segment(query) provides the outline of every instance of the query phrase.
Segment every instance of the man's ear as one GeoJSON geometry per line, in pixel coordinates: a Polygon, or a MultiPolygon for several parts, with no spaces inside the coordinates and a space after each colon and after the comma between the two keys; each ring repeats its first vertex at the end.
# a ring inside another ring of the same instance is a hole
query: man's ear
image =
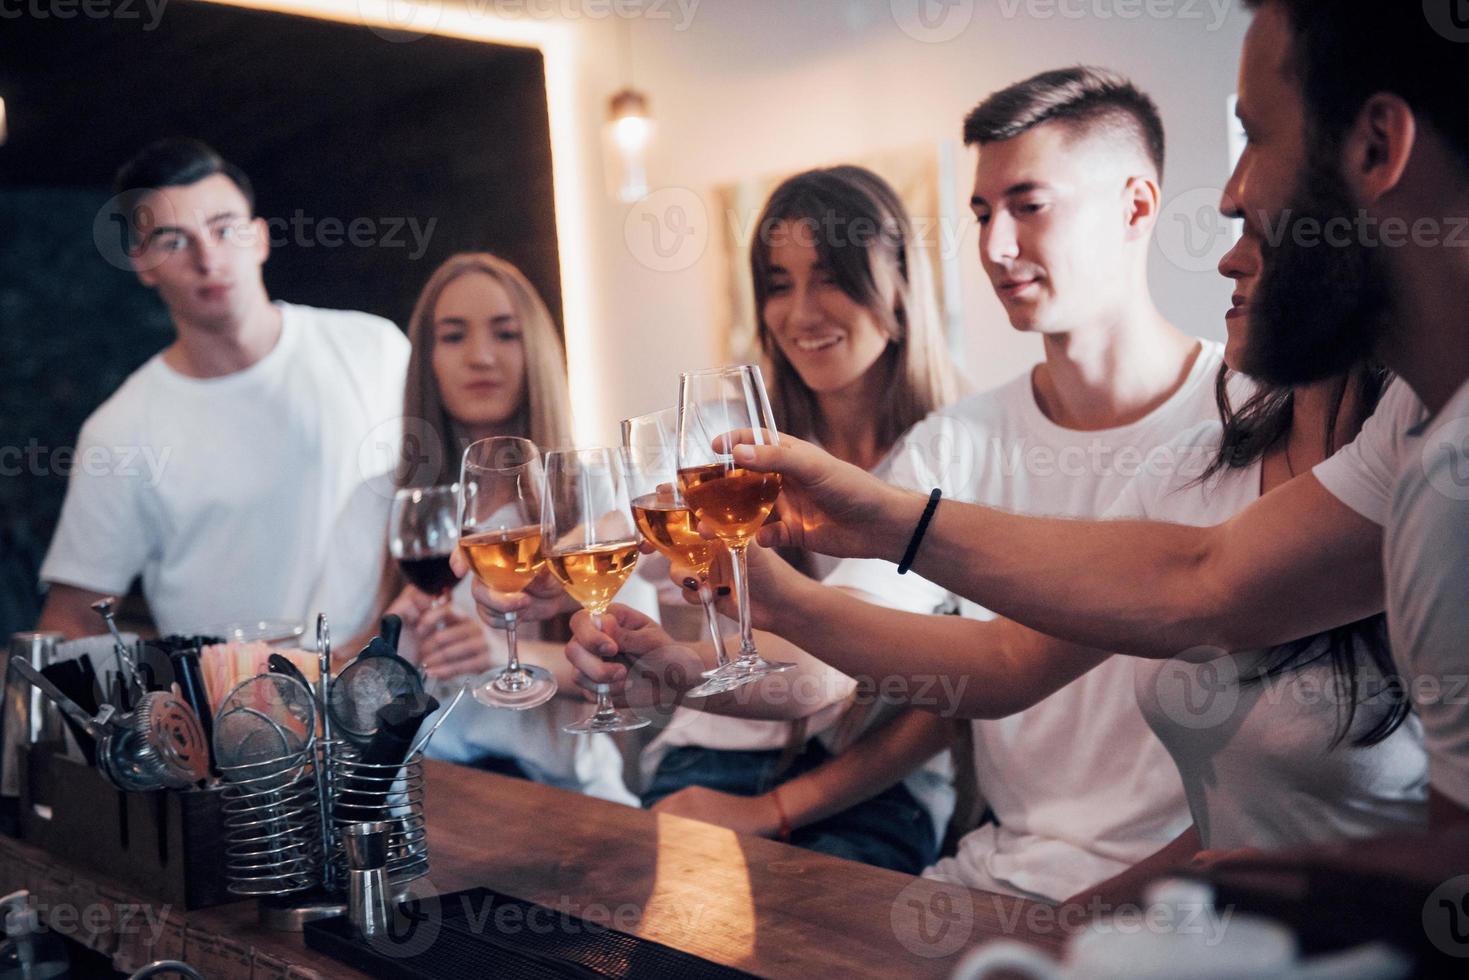
{"type": "Polygon", "coordinates": [[[1157,221],[1161,205],[1161,190],[1157,182],[1151,178],[1143,176],[1131,176],[1126,182],[1123,195],[1124,217],[1128,239],[1143,238],[1150,236],[1157,221]]]}
{"type": "Polygon", "coordinates": [[[268,258],[270,253],[269,227],[264,218],[257,216],[251,220],[251,229],[255,239],[255,247],[257,251],[259,264],[263,265],[268,258]]]}
{"type": "Polygon", "coordinates": [[[1342,144],[1341,173],[1357,200],[1368,206],[1375,205],[1381,197],[1395,189],[1401,181],[1412,155],[1418,135],[1416,121],[1411,107],[1398,95],[1378,92],[1365,102],[1342,144]]]}

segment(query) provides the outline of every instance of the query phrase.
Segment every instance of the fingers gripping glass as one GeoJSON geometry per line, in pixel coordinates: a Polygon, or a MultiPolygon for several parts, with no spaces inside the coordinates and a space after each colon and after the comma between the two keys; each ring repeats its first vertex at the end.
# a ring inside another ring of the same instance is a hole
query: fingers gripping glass
{"type": "MultiPolygon", "coordinates": [[[[531,583],[544,562],[541,547],[541,498],[544,480],[539,451],[528,439],[497,437],[474,442],[465,451],[461,471],[460,544],[476,576],[489,588],[502,592],[521,592],[531,583]]],[[[558,690],[554,677],[542,667],[521,664],[518,657],[516,613],[505,613],[504,619],[508,650],[508,665],[471,692],[478,702],[491,707],[525,710],[546,703],[558,690]]]]}
{"type": "MultiPolygon", "coordinates": [[[[545,495],[542,508],[542,543],[549,567],[568,592],[591,613],[594,624],[601,628],[601,617],[634,569],[639,552],[639,537],[632,513],[621,457],[613,448],[553,451],[546,456],[545,495]]],[[[584,720],[565,726],[564,731],[573,734],[625,731],[645,727],[649,721],[613,707],[607,685],[598,685],[596,711],[584,720]]]]}
{"type": "Polygon", "coordinates": [[[715,671],[710,680],[747,682],[770,673],[792,669],[796,664],[764,661],[755,647],[750,616],[746,549],[774,507],[782,483],[779,474],[761,473],[738,466],[722,441],[716,450],[716,438],[737,430],[747,430],[756,444],[778,444],[778,435],[760,369],[752,364],[682,374],[680,382],[677,452],[679,489],[697,523],[711,527],[733,556],[733,587],[737,598],[740,644],[738,658],[715,671]]]}
{"type": "Polygon", "coordinates": [[[669,408],[659,412],[622,421],[624,462],[628,477],[634,516],[645,539],[669,560],[691,571],[703,609],[708,637],[716,653],[717,667],[702,673],[707,680],[687,692],[688,697],[702,697],[730,690],[757,679],[757,675],[734,675],[729,670],[716,679],[715,675],[731,664],[723,642],[710,579],[711,566],[724,547],[720,541],[703,538],[698,532],[692,515],[677,485],[677,408],[669,408]]]}

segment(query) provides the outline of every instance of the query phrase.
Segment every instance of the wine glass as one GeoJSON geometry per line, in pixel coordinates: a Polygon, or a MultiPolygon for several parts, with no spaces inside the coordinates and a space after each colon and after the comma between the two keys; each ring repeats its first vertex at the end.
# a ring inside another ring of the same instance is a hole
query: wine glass
{"type": "Polygon", "coordinates": [[[757,675],[738,675],[725,669],[731,662],[723,643],[712,589],[708,580],[712,564],[724,546],[718,541],[705,538],[698,533],[692,515],[677,485],[677,408],[670,408],[622,421],[624,463],[628,477],[634,517],[645,539],[669,559],[690,567],[697,577],[707,631],[715,650],[718,666],[702,673],[707,680],[686,693],[690,697],[702,697],[730,690],[757,679],[757,675]]]}
{"type": "Polygon", "coordinates": [[[410,584],[431,597],[435,607],[446,604],[460,577],[451,567],[450,558],[459,541],[459,484],[426,487],[401,488],[395,494],[390,510],[388,542],[389,552],[410,584]]]}
{"type": "MultiPolygon", "coordinates": [[[[631,510],[626,479],[618,451],[606,447],[580,450],[558,450],[547,453],[541,533],[547,563],[566,591],[591,613],[594,624],[601,628],[601,617],[634,569],[639,552],[639,536],[631,510]]],[[[646,726],[650,721],[612,707],[609,685],[597,685],[597,710],[585,719],[562,728],[571,735],[634,730],[646,726]]]]}
{"type": "MultiPolygon", "coordinates": [[[[477,577],[487,586],[501,592],[518,592],[529,586],[544,563],[541,546],[541,511],[544,480],[539,451],[530,440],[510,437],[495,437],[474,442],[465,450],[461,473],[460,545],[477,577]]],[[[509,654],[507,666],[471,692],[485,706],[523,710],[542,705],[557,692],[557,680],[544,668],[519,663],[516,613],[504,613],[503,618],[509,654]]]]}
{"type": "Polygon", "coordinates": [[[697,523],[711,527],[733,556],[733,587],[737,597],[740,646],[738,657],[731,663],[717,669],[711,679],[754,678],[796,667],[793,663],[765,661],[759,654],[753,640],[749,603],[746,548],[773,509],[781,488],[781,476],[748,470],[736,465],[728,445],[715,446],[715,439],[734,430],[749,430],[756,444],[776,444],[779,438],[759,367],[745,365],[686,373],[680,379],[677,455],[679,489],[697,523]]]}

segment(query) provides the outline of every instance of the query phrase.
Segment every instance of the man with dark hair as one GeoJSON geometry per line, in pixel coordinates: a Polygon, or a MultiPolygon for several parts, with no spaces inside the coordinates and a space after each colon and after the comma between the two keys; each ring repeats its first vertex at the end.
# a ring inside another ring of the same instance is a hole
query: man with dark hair
{"type": "Polygon", "coordinates": [[[173,343],[138,369],[84,423],[62,515],[40,575],[51,586],[38,626],[74,636],[96,633],[100,624],[88,606],[102,595],[121,593],[141,573],[145,597],[161,632],[181,632],[268,619],[300,622],[326,556],[325,541],[346,495],[368,469],[359,469],[359,453],[395,454],[408,347],[400,331],[381,317],[270,302],[261,273],[269,250],[265,222],[253,214],[253,193],[245,176],[204,143],[174,138],[150,145],[120,170],[116,187],[136,275],[164,301],[177,332],[173,343]]]}
{"type": "Polygon", "coordinates": [[[963,133],[965,145],[978,146],[1009,140],[1047,122],[1067,122],[1071,138],[1111,138],[1144,154],[1152,167],[1155,177],[1161,181],[1165,160],[1165,130],[1152,99],[1127,80],[1111,72],[1085,66],[1044,72],[992,95],[973,109],[964,120],[963,133]]]}
{"type": "MultiPolygon", "coordinates": [[[[1469,326],[1463,302],[1469,276],[1469,34],[1442,9],[1396,0],[1252,0],[1258,14],[1245,39],[1238,105],[1250,142],[1224,192],[1223,210],[1244,220],[1264,242],[1260,284],[1250,305],[1248,370],[1283,384],[1322,378],[1371,351],[1401,376],[1352,445],[1213,529],[1137,522],[1092,523],[1021,518],[992,509],[944,503],[926,529],[913,569],[1032,628],[1085,645],[1164,658],[1204,645],[1236,651],[1279,644],[1373,614],[1387,607],[1393,653],[1420,717],[1430,761],[1430,818],[1437,826],[1469,819],[1469,698],[1464,697],[1469,629],[1469,326]]],[[[762,531],[762,539],[842,555],[900,557],[925,505],[834,463],[810,447],[792,443],[737,453],[746,465],[785,473],[784,522],[762,531]]],[[[962,657],[944,667],[962,674],[962,657]]]]}

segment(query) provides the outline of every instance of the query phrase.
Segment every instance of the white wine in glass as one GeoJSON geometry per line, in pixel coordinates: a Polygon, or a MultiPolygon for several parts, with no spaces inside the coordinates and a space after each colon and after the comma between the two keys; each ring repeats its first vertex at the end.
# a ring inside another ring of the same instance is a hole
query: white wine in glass
{"type": "Polygon", "coordinates": [[[733,689],[758,678],[754,675],[736,676],[727,671],[718,681],[713,676],[730,663],[724,644],[709,576],[715,559],[725,550],[721,542],[700,535],[694,517],[679,489],[677,462],[677,408],[623,420],[624,463],[633,496],[633,514],[645,539],[671,561],[686,567],[693,573],[704,615],[706,630],[716,656],[717,666],[702,673],[709,679],[685,693],[690,697],[703,697],[733,689]]]}
{"type": "MultiPolygon", "coordinates": [[[[460,545],[479,581],[500,592],[518,592],[529,586],[544,563],[541,547],[541,498],[544,480],[539,451],[528,439],[496,437],[472,443],[466,450],[461,469],[460,545]]],[[[546,703],[557,691],[556,679],[542,667],[521,664],[518,655],[516,613],[505,613],[504,619],[509,657],[507,666],[471,692],[478,701],[491,707],[525,710],[546,703]]]]}
{"type": "Polygon", "coordinates": [[[738,606],[740,650],[735,660],[711,674],[713,681],[753,679],[771,673],[792,669],[796,664],[764,661],[755,647],[750,616],[746,549],[772,510],[780,492],[780,475],[761,473],[738,466],[722,438],[740,429],[756,444],[778,444],[779,437],[759,368],[751,364],[682,374],[680,384],[677,451],[679,489],[697,523],[709,526],[730,550],[733,558],[733,584],[738,606]]]}
{"type": "MultiPolygon", "coordinates": [[[[594,622],[600,629],[602,616],[637,564],[639,539],[630,504],[624,470],[618,452],[609,448],[550,451],[546,457],[545,492],[542,509],[542,548],[551,571],[570,594],[590,612],[594,622]]],[[[612,705],[607,685],[598,685],[595,713],[562,729],[570,734],[590,734],[633,730],[647,726],[649,721],[612,705]]]]}

